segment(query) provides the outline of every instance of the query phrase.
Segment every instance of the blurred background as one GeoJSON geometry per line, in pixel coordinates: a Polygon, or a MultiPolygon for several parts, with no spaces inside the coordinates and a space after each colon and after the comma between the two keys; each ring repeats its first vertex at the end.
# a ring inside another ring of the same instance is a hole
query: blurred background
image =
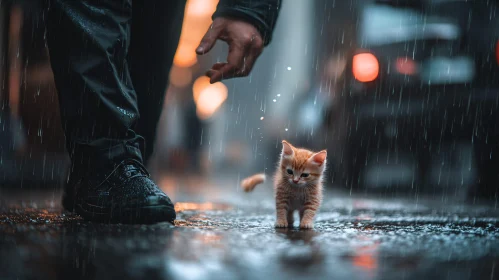
{"type": "MultiPolygon", "coordinates": [[[[203,74],[215,62],[225,60],[227,48],[222,42],[206,57],[196,57],[194,50],[210,24],[218,0],[188,0],[179,44],[170,75],[164,111],[160,122],[155,155],[150,168],[156,180],[175,199],[178,178],[200,182],[221,182],[228,179],[237,189],[237,179],[259,172],[273,174],[283,139],[310,149],[328,149],[327,188],[352,193],[373,193],[385,196],[406,195],[416,197],[427,195],[459,200],[498,199],[498,160],[499,52],[499,27],[497,1],[403,0],[302,0],[284,1],[272,42],[265,50],[249,77],[211,85],[203,74]]],[[[44,12],[40,1],[0,1],[0,78],[0,186],[6,188],[60,189],[65,179],[68,162],[59,118],[58,103],[45,42],[44,12]]]]}

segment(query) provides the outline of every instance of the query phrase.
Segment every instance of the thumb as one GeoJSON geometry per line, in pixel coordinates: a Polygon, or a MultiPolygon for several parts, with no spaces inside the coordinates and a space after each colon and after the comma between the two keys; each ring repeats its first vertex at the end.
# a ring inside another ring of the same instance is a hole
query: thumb
{"type": "Polygon", "coordinates": [[[197,49],[196,48],[196,52],[198,55],[202,55],[210,51],[213,47],[220,34],[221,30],[220,28],[216,28],[212,25],[206,33],[202,39],[197,49]]]}

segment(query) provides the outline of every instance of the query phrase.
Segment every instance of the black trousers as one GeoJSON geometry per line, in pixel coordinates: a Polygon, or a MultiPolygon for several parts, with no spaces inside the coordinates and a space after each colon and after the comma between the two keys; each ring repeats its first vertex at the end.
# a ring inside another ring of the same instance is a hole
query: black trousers
{"type": "Polygon", "coordinates": [[[146,162],[152,154],[157,125],[162,110],[169,72],[180,35],[185,4],[185,0],[139,0],[135,1],[129,0],[51,0],[49,4],[47,29],[50,57],[59,99],[63,128],[65,132],[67,148],[74,165],[83,164],[113,163],[129,157],[146,162]]]}

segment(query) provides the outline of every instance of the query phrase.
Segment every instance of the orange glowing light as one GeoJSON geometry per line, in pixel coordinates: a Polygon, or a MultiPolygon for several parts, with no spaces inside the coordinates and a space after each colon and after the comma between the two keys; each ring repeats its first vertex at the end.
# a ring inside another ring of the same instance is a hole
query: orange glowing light
{"type": "Polygon", "coordinates": [[[8,50],[10,63],[9,76],[9,91],[8,91],[10,110],[11,108],[11,114],[17,116],[19,113],[20,94],[22,79],[22,63],[19,55],[19,50],[21,47],[21,37],[24,17],[22,8],[16,4],[11,10],[9,33],[9,41],[8,50]]]}
{"type": "Polygon", "coordinates": [[[203,203],[183,202],[177,202],[174,207],[176,212],[191,211],[200,211],[221,210],[228,210],[232,207],[228,206],[230,205],[212,203],[210,202],[203,203]]]}
{"type": "Polygon", "coordinates": [[[216,10],[217,0],[189,0],[187,3],[186,10],[185,14],[188,16],[192,16],[201,17],[206,16],[210,17],[215,11],[216,10]]]}
{"type": "Polygon", "coordinates": [[[413,75],[416,73],[417,69],[417,65],[415,61],[410,58],[404,57],[402,58],[397,58],[395,65],[396,70],[400,73],[406,75],[413,75]]]}
{"type": "Polygon", "coordinates": [[[197,234],[195,237],[195,239],[205,244],[210,244],[215,246],[219,244],[222,239],[222,236],[218,234],[212,234],[214,233],[206,234],[202,233],[204,234],[197,234]]]}
{"type": "Polygon", "coordinates": [[[374,270],[377,266],[376,260],[373,256],[366,254],[364,255],[358,255],[354,257],[354,264],[355,266],[360,267],[368,271],[374,270]]]}
{"type": "Polygon", "coordinates": [[[174,59],[174,65],[181,67],[191,67],[197,63],[197,56],[195,51],[204,34],[208,29],[212,21],[211,16],[216,9],[219,0],[188,0],[186,4],[185,12],[179,44],[174,59]]]}
{"type": "Polygon", "coordinates": [[[220,90],[215,88],[209,88],[203,92],[200,96],[197,108],[197,115],[202,119],[207,119],[211,117],[219,108],[227,98],[227,93],[225,89],[220,90]]]}
{"type": "Polygon", "coordinates": [[[223,83],[219,82],[212,84],[209,83],[209,78],[205,77],[201,77],[196,80],[193,86],[193,97],[197,107],[197,114],[199,118],[204,119],[208,119],[217,111],[227,98],[228,94],[228,89],[223,83]]]}
{"type": "Polygon", "coordinates": [[[196,64],[197,62],[197,56],[195,52],[195,47],[191,46],[179,45],[179,46],[175,55],[174,60],[174,65],[181,67],[190,67],[196,64]]]}
{"type": "Polygon", "coordinates": [[[357,252],[353,258],[353,264],[358,267],[368,272],[373,272],[377,269],[378,265],[377,260],[377,247],[380,245],[376,243],[365,247],[359,248],[358,247],[357,252]]]}
{"type": "Polygon", "coordinates": [[[499,40],[496,44],[496,60],[499,65],[499,40]]]}
{"type": "Polygon", "coordinates": [[[354,56],[353,59],[352,69],[354,77],[361,82],[369,82],[374,81],[378,77],[379,73],[379,63],[377,59],[373,54],[369,53],[362,53],[354,56]]]}
{"type": "Polygon", "coordinates": [[[193,97],[196,104],[200,94],[200,93],[210,85],[210,78],[209,78],[205,76],[204,76],[197,78],[193,85],[193,97]]]}
{"type": "Polygon", "coordinates": [[[190,68],[185,68],[179,67],[174,65],[171,70],[170,73],[170,83],[174,86],[178,88],[182,88],[187,86],[191,83],[192,79],[192,72],[190,68]]]}

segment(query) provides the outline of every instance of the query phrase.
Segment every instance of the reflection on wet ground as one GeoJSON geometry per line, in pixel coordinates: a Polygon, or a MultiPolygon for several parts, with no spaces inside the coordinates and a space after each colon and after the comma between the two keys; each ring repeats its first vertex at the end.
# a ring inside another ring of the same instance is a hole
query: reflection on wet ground
{"type": "Polygon", "coordinates": [[[330,194],[326,195],[323,208],[317,219],[315,230],[274,229],[273,205],[271,190],[263,188],[251,195],[243,194],[230,184],[210,192],[208,186],[197,195],[176,193],[178,218],[174,226],[166,223],[149,226],[133,225],[101,225],[84,222],[76,216],[61,212],[56,195],[42,192],[25,195],[0,193],[0,279],[132,279],[136,278],[161,279],[407,279],[497,279],[499,275],[499,210],[491,206],[467,206],[436,201],[423,201],[355,198],[330,194]]]}

